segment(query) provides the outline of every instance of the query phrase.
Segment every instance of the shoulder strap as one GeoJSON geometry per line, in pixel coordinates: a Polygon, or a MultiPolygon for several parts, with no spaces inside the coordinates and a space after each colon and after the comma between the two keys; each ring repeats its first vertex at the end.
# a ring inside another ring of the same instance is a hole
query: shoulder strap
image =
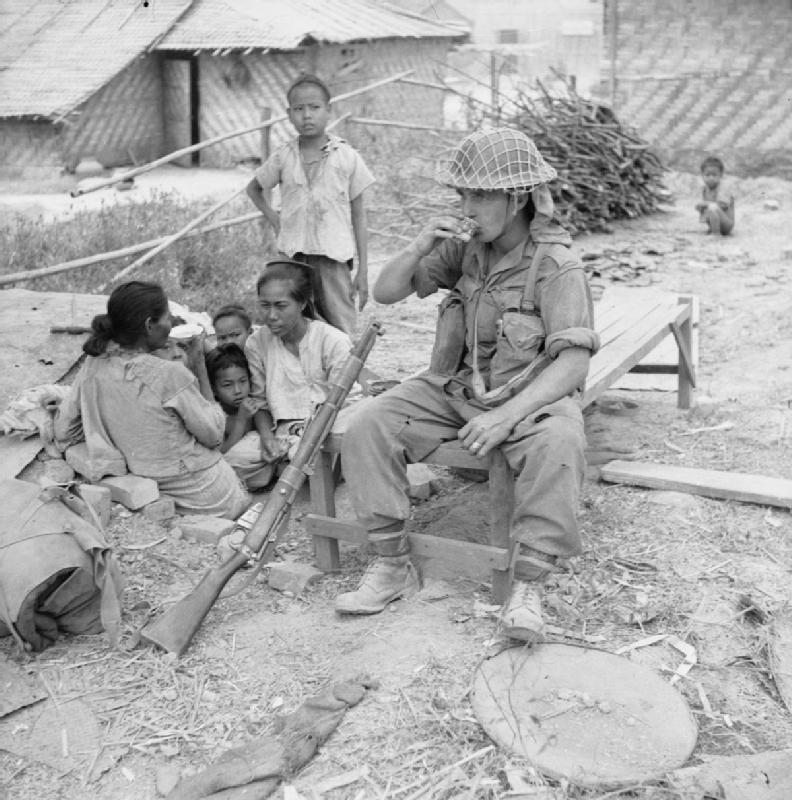
{"type": "Polygon", "coordinates": [[[521,301],[521,311],[526,312],[532,312],[535,308],[535,288],[538,272],[542,261],[549,252],[552,245],[545,243],[538,243],[526,276],[526,281],[523,290],[521,301]]]}

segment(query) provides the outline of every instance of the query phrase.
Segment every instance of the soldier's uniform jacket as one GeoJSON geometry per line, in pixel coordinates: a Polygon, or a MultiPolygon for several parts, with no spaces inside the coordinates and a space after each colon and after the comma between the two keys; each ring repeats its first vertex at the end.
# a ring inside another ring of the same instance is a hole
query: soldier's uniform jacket
{"type": "Polygon", "coordinates": [[[599,338],[594,329],[592,301],[583,266],[570,250],[571,238],[565,230],[555,223],[535,223],[531,226],[531,236],[493,264],[491,246],[476,241],[446,240],[421,261],[413,279],[417,296],[424,297],[442,288],[453,290],[442,304],[438,335],[447,338],[449,333],[442,333],[442,312],[459,303],[458,322],[464,321],[464,343],[459,336],[460,357],[454,372],[462,378],[473,370],[475,360],[488,390],[501,387],[544,354],[552,360],[567,347],[584,347],[595,353],[599,347],[599,338]]]}

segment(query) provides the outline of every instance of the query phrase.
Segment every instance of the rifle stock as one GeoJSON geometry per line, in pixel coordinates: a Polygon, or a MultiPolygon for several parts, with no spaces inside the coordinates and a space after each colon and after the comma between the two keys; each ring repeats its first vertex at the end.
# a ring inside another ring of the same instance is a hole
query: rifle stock
{"type": "Polygon", "coordinates": [[[180,657],[189,646],[193,637],[228,581],[251,558],[258,560],[265,558],[274,546],[275,537],[331,428],[342,405],[359,374],[381,328],[380,322],[372,322],[351,351],[336,381],[331,383],[327,397],[306,426],[294,457],[281,474],[262,512],[246,536],[240,550],[220,565],[207,571],[197,586],[158,619],[144,627],[140,632],[140,638],[180,657]]]}

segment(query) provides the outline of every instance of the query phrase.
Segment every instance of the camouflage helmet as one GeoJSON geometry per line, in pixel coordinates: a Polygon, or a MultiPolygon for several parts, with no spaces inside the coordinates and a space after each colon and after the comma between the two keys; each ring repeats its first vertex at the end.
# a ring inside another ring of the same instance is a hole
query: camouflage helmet
{"type": "Polygon", "coordinates": [[[449,161],[442,166],[438,178],[441,183],[454,188],[463,189],[498,190],[511,191],[530,190],[557,177],[556,170],[546,162],[531,139],[519,130],[502,127],[476,131],[464,138],[456,148],[449,161]]]}

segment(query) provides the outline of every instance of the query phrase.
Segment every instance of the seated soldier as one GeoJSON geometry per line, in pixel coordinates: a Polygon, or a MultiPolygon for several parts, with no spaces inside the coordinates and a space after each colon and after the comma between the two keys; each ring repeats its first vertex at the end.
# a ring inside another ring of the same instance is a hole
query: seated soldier
{"type": "Polygon", "coordinates": [[[520,544],[521,567],[500,617],[504,634],[530,643],[542,637],[541,587],[559,557],[575,556],[581,549],[576,513],[584,469],[584,436],[579,394],[586,378],[591,354],[598,349],[590,294],[583,266],[570,250],[570,235],[546,216],[553,213],[547,182],[557,176],[525,134],[505,127],[472,133],[459,144],[445,170],[444,183],[455,188],[461,199],[461,214],[448,213],[429,219],[414,241],[385,265],[374,287],[374,298],[380,303],[395,303],[414,293],[422,298],[442,288],[452,290],[442,304],[432,368],[358,407],[343,438],[342,465],[358,520],[366,529],[377,558],[369,567],[358,589],[337,596],[336,611],[351,614],[374,614],[418,586],[404,525],[410,514],[406,465],[426,457],[443,442],[458,438],[471,453],[482,457],[499,446],[516,476],[516,506],[512,521],[513,538],[520,544]]]}

